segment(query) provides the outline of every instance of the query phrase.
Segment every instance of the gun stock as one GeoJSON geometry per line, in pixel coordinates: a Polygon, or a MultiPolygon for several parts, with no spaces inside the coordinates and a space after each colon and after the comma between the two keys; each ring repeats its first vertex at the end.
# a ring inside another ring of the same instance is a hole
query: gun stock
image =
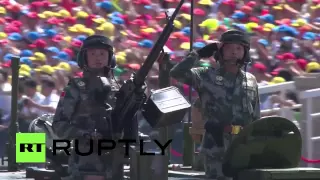
{"type": "Polygon", "coordinates": [[[169,18],[168,22],[160,36],[151,50],[145,61],[140,69],[128,80],[124,82],[117,95],[117,101],[115,110],[113,112],[113,119],[116,119],[115,123],[116,123],[114,130],[118,133],[122,133],[125,125],[131,126],[128,124],[132,119],[140,108],[146,98],[141,99],[141,93],[144,93],[145,87],[145,82],[146,78],[154,63],[158,58],[174,27],[173,23],[181,7],[185,0],[181,0],[171,17],[169,18]]]}

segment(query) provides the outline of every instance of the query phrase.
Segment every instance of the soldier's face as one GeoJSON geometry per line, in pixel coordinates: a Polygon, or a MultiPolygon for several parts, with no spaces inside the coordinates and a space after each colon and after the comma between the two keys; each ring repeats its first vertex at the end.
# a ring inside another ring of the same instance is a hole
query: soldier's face
{"type": "Polygon", "coordinates": [[[87,53],[87,62],[89,67],[92,68],[104,68],[102,67],[108,66],[109,56],[109,51],[105,49],[88,49],[86,55],[87,53]]]}
{"type": "Polygon", "coordinates": [[[237,60],[241,60],[244,56],[245,51],[243,46],[239,44],[224,44],[223,47],[223,59],[227,61],[236,62],[237,60]]]}

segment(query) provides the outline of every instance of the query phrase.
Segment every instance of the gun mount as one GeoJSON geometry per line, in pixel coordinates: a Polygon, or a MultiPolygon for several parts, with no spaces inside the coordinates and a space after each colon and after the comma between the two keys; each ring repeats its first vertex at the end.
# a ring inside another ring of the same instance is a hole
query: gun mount
{"type": "MultiPolygon", "coordinates": [[[[160,36],[148,55],[141,68],[128,80],[123,84],[119,91],[117,95],[117,102],[116,107],[113,113],[117,115],[113,117],[116,118],[118,123],[115,131],[119,133],[123,131],[124,127],[127,123],[125,122],[131,121],[141,107],[144,103],[145,99],[140,99],[142,98],[141,94],[145,91],[145,80],[155,61],[159,58],[164,46],[168,39],[174,27],[173,23],[181,7],[185,0],[181,0],[177,7],[168,21],[160,36]]],[[[163,91],[155,91],[156,94],[152,94],[147,103],[147,105],[152,105],[146,109],[152,112],[163,112],[157,114],[161,116],[156,119],[158,121],[164,117],[163,113],[165,112],[164,109],[166,107],[166,112],[181,111],[181,115],[185,110],[185,108],[189,108],[190,104],[185,100],[184,103],[189,105],[174,109],[175,108],[168,108],[168,106],[160,106],[159,101],[155,101],[154,97],[159,97],[160,92],[167,97],[168,92],[171,91],[168,89],[163,91]],[[153,107],[156,109],[149,109],[153,107]]],[[[148,122],[152,125],[159,124],[151,121],[155,118],[150,119],[150,115],[147,115],[148,122]]],[[[179,99],[184,98],[183,96],[179,96],[179,99]]],[[[161,100],[170,100],[167,98],[165,98],[161,100]]],[[[168,125],[163,123],[160,125],[168,125]]],[[[179,112],[175,114],[180,114],[179,112]]],[[[173,92],[177,90],[173,90],[173,92]]]]}
{"type": "Polygon", "coordinates": [[[150,97],[147,101],[143,106],[142,114],[153,128],[157,128],[162,127],[169,126],[173,124],[181,122],[187,111],[191,106],[188,102],[176,87],[172,86],[170,87],[157,90],[152,92],[150,97]]]}

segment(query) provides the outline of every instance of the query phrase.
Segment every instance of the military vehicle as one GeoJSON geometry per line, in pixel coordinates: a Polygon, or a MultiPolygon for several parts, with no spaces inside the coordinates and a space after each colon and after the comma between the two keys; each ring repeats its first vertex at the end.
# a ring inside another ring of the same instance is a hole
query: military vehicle
{"type": "Polygon", "coordinates": [[[226,152],[224,156],[223,172],[226,176],[231,177],[235,180],[311,180],[320,179],[320,169],[314,168],[308,168],[298,167],[301,158],[302,150],[302,138],[298,127],[291,121],[282,117],[272,116],[268,117],[265,117],[252,123],[245,127],[240,132],[233,140],[226,152]]]}
{"type": "MultiPolygon", "coordinates": [[[[300,161],[302,146],[302,139],[299,130],[294,123],[287,119],[280,117],[265,117],[248,125],[236,136],[227,150],[224,157],[223,171],[225,175],[231,177],[236,180],[316,180],[320,180],[320,169],[314,168],[299,168],[298,165],[300,161]]],[[[183,167],[179,170],[173,170],[169,172],[169,177],[196,179],[205,178],[203,172],[189,170],[183,167]]],[[[47,170],[46,171],[33,168],[26,173],[30,177],[35,177],[35,174],[43,176],[47,176],[53,171],[47,170]]],[[[36,123],[45,120],[46,128],[50,129],[50,119],[45,119],[51,116],[44,116],[42,120],[38,119],[33,122],[36,123]]],[[[44,127],[39,129],[39,132],[43,131],[44,127]]],[[[152,167],[144,167],[148,169],[152,167]]]]}

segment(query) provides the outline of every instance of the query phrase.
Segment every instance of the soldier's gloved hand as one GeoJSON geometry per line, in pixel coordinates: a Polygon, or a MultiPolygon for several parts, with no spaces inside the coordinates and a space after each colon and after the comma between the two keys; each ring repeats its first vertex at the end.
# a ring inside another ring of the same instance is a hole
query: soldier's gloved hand
{"type": "Polygon", "coordinates": [[[217,40],[217,42],[214,42],[209,44],[202,48],[198,50],[197,51],[198,54],[200,58],[207,58],[212,57],[214,52],[218,51],[219,47],[220,49],[220,44],[217,40]]]}

